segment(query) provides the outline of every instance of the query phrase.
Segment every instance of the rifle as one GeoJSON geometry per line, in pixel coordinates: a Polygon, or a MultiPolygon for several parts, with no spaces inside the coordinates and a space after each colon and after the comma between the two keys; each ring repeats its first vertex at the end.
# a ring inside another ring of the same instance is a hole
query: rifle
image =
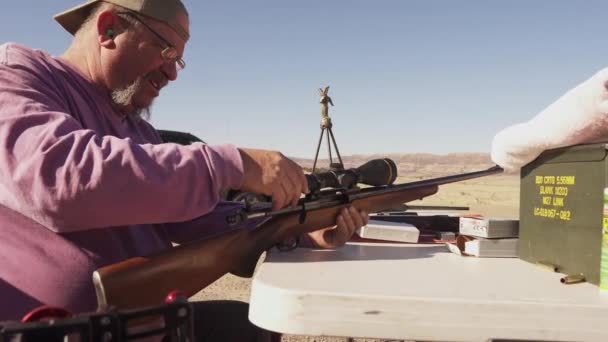
{"type": "Polygon", "coordinates": [[[133,258],[100,268],[94,272],[93,279],[99,305],[114,305],[119,308],[134,308],[162,302],[164,294],[176,288],[188,298],[229,272],[242,277],[251,277],[259,258],[263,252],[288,239],[292,239],[306,233],[333,225],[341,209],[346,206],[352,205],[369,213],[376,212],[435,194],[439,185],[485,176],[502,172],[502,168],[495,166],[485,170],[400,184],[392,184],[396,177],[396,165],[389,159],[379,159],[367,163],[359,168],[312,176],[308,182],[315,187],[309,196],[300,200],[297,206],[271,211],[269,203],[259,203],[247,206],[235,214],[226,218],[231,226],[252,219],[266,218],[264,222],[251,230],[238,229],[204,240],[181,245],[151,256],[133,258]],[[358,183],[377,185],[361,189],[353,185],[358,183]],[[334,189],[318,190],[327,186],[339,186],[334,189]],[[389,167],[377,172],[382,164],[389,167]]]}

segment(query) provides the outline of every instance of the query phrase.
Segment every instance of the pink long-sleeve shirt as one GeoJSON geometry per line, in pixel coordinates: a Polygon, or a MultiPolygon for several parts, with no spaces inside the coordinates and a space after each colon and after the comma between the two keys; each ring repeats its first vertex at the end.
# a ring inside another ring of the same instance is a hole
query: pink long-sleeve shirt
{"type": "Polygon", "coordinates": [[[232,145],[210,146],[198,143],[187,146],[163,144],[154,128],[144,120],[122,115],[114,109],[107,93],[98,88],[75,68],[65,61],[42,52],[14,44],[0,45],[0,321],[19,319],[23,314],[41,304],[60,306],[75,312],[93,311],[97,308],[91,274],[99,267],[131,257],[151,254],[170,247],[171,243],[217,233],[227,229],[224,218],[227,212],[235,209],[235,205],[218,201],[220,190],[239,187],[243,178],[242,163],[238,150],[232,145]]]}

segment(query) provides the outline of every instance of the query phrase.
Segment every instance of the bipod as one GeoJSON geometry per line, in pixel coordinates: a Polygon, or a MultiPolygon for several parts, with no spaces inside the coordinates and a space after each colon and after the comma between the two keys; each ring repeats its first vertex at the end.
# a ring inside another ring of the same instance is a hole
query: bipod
{"type": "Polygon", "coordinates": [[[330,165],[330,170],[344,170],[344,165],[342,161],[336,141],[332,130],[331,123],[328,125],[322,125],[315,156],[312,172],[313,174],[315,171],[319,153],[323,138],[324,132],[327,137],[328,152],[330,165]],[[338,163],[333,163],[332,150],[332,142],[338,159],[338,163]]]}

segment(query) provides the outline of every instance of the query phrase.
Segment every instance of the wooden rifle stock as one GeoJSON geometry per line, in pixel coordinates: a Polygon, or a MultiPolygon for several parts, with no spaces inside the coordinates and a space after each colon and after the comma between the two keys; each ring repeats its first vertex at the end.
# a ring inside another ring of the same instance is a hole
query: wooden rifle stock
{"type": "Polygon", "coordinates": [[[226,274],[230,272],[243,277],[250,277],[261,254],[278,243],[290,238],[335,224],[336,218],[342,208],[351,205],[367,212],[376,212],[437,193],[438,185],[498,172],[489,170],[464,175],[459,178],[444,177],[429,181],[413,182],[411,186],[391,192],[383,192],[361,196],[355,196],[347,202],[341,204],[276,216],[252,230],[238,229],[204,240],[181,245],[151,256],[133,258],[114,264],[103,267],[95,271],[93,277],[99,305],[111,305],[121,309],[134,308],[162,303],[167,293],[177,290],[190,297],[226,274]]]}

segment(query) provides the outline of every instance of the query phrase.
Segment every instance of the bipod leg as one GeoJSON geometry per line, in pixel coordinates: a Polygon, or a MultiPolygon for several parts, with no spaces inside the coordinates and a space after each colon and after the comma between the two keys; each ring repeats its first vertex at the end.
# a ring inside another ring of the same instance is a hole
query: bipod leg
{"type": "Polygon", "coordinates": [[[344,165],[341,158],[336,141],[335,140],[332,129],[330,128],[328,128],[328,132],[330,135],[336,151],[337,156],[341,165],[344,165]]]}
{"type": "Polygon", "coordinates": [[[327,140],[328,148],[329,160],[329,164],[330,166],[333,162],[332,157],[332,153],[330,137],[331,128],[327,128],[327,140]]]}
{"type": "Polygon", "coordinates": [[[323,127],[321,127],[321,133],[318,142],[315,157],[313,165],[312,172],[313,174],[315,171],[317,162],[320,148],[322,141],[323,135],[325,128],[323,127]]]}

